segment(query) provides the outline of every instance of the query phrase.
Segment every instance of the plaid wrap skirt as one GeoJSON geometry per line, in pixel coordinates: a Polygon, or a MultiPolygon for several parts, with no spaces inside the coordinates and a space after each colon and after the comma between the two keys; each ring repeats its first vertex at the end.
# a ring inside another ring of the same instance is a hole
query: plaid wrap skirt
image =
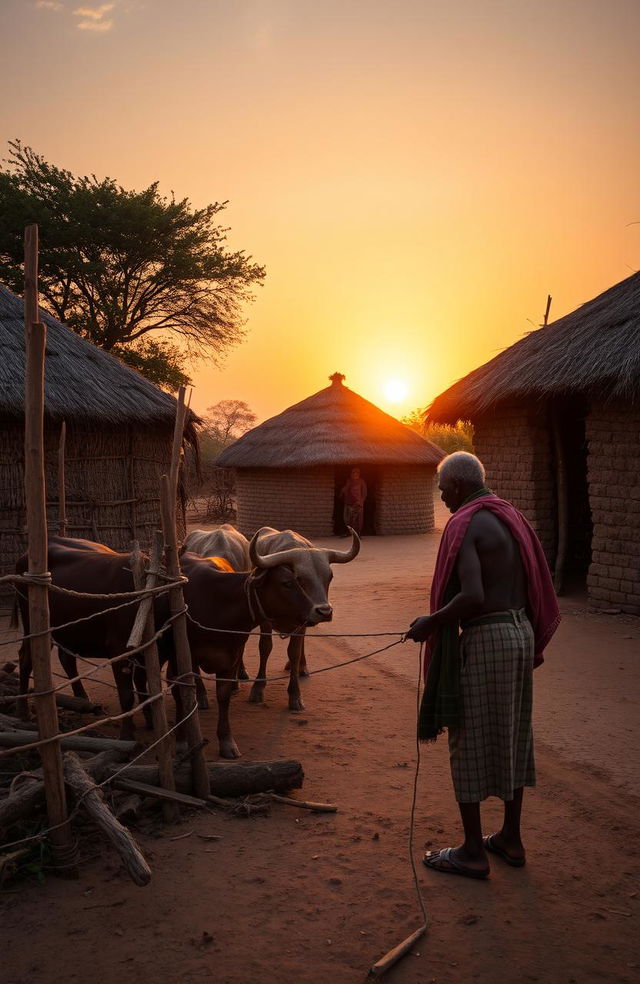
{"type": "Polygon", "coordinates": [[[460,640],[460,724],[449,730],[450,763],[456,800],[463,803],[478,802],[492,795],[510,801],[516,788],[535,785],[535,771],[532,726],[532,695],[534,644],[533,630],[525,612],[521,610],[486,615],[469,623],[463,630],[460,640]]]}

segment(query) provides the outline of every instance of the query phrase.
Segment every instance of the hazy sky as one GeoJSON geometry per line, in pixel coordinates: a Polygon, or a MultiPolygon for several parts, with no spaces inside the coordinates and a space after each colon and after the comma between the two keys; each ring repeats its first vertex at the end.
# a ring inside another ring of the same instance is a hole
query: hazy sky
{"type": "Polygon", "coordinates": [[[193,404],[198,411],[223,398],[244,398],[262,419],[328,385],[328,374],[341,370],[349,386],[394,414],[422,404],[542,320],[547,293],[553,294],[552,318],[566,313],[640,267],[640,222],[640,3],[636,0],[316,0],[120,0],[102,4],[68,0],[0,0],[0,138],[18,137],[54,163],[80,173],[108,174],[127,187],[142,188],[158,178],[162,189],[197,204],[230,199],[223,221],[231,227],[230,242],[267,266],[267,282],[248,311],[247,341],[229,355],[222,369],[197,368],[193,404]],[[384,396],[383,385],[392,378],[407,382],[408,397],[395,407],[384,396]]]}

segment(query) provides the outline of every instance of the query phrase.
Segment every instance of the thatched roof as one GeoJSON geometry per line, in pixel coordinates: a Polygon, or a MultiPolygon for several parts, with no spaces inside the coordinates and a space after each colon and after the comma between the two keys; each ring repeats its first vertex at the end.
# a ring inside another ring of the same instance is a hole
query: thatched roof
{"type": "MultiPolygon", "coordinates": [[[[40,317],[47,327],[45,399],[45,413],[48,419],[90,422],[106,425],[118,425],[128,423],[171,425],[175,417],[176,401],[115,357],[96,347],[41,310],[40,317]]],[[[24,414],[24,369],[25,357],[23,300],[0,284],[0,415],[22,418],[24,414]]]]}
{"type": "Polygon", "coordinates": [[[635,273],[571,313],[541,329],[532,332],[462,379],[436,398],[427,411],[430,420],[454,422],[458,419],[472,419],[499,403],[544,399],[550,397],[577,394],[601,400],[640,401],[640,273],[635,273]]]}
{"type": "Polygon", "coordinates": [[[309,466],[377,463],[417,465],[437,464],[445,455],[440,449],[342,384],[343,375],[335,373],[331,385],[249,431],[219,455],[216,464],[226,467],[304,468],[309,466]]]}

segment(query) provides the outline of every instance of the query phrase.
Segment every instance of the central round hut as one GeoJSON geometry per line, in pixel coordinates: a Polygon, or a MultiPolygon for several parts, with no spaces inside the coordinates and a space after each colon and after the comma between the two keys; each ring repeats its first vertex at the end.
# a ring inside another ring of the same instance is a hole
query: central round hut
{"type": "Polygon", "coordinates": [[[344,533],[340,491],[353,467],[359,467],[368,489],[364,518],[364,534],[416,534],[430,531],[434,525],[433,495],[436,466],[445,455],[440,449],[344,385],[344,376],[335,372],[329,386],[247,432],[218,456],[216,464],[236,470],[237,526],[249,536],[265,524],[279,529],[292,528],[309,538],[344,533]]]}

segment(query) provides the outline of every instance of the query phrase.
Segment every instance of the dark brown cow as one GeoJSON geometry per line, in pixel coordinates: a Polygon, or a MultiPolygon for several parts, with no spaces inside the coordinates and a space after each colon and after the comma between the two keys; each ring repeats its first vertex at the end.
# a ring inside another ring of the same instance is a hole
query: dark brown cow
{"type": "MultiPolygon", "coordinates": [[[[135,618],[137,606],[133,604],[108,614],[99,614],[119,602],[77,598],[51,591],[49,596],[51,625],[55,626],[90,615],[97,617],[54,633],[53,642],[60,645],[59,654],[62,667],[71,679],[78,674],[75,654],[92,659],[108,659],[124,652],[135,618]]],[[[101,544],[61,537],[50,537],[47,563],[54,584],[78,591],[109,594],[133,591],[134,587],[130,554],[118,553],[101,544]]],[[[131,664],[130,659],[111,664],[122,711],[132,710],[135,698],[134,685],[142,694],[146,689],[146,676],[140,663],[131,664]]],[[[20,649],[20,694],[27,694],[32,668],[30,645],[27,639],[20,649]]],[[[26,592],[20,587],[18,598],[25,634],[29,634],[29,619],[26,592]]],[[[121,738],[132,739],[135,730],[132,718],[125,718],[121,724],[121,738]]],[[[16,573],[24,573],[28,568],[28,559],[25,554],[16,564],[16,573]]],[[[75,696],[87,697],[81,680],[72,685],[75,696]]],[[[20,701],[20,712],[26,714],[26,701],[20,701]]],[[[148,725],[151,717],[147,712],[146,716],[148,725]]]]}
{"type": "MultiPolygon", "coordinates": [[[[182,570],[189,580],[184,586],[184,597],[189,610],[188,633],[194,667],[218,675],[216,684],[219,715],[217,732],[221,757],[236,758],[239,752],[229,726],[229,703],[231,691],[248,634],[259,622],[258,612],[265,613],[278,632],[290,633],[301,625],[314,625],[330,617],[327,606],[317,605],[300,586],[290,566],[283,562],[249,573],[222,572],[212,558],[203,558],[187,552],[181,556],[182,570]]],[[[73,653],[90,658],[110,658],[124,651],[135,617],[136,605],[107,614],[101,614],[114,603],[110,600],[83,599],[50,592],[51,621],[54,626],[92,614],[97,615],[93,619],[54,633],[54,641],[73,653]]],[[[74,590],[109,594],[133,590],[130,555],[113,551],[99,544],[51,537],[48,564],[54,584],[74,590]]],[[[134,703],[133,673],[127,661],[113,664],[122,710],[130,710],[134,703]]],[[[160,639],[159,648],[162,656],[169,661],[171,679],[176,673],[172,634],[169,630],[160,639]]],[[[20,672],[22,693],[26,693],[31,669],[29,641],[22,646],[20,672]]],[[[156,625],[164,624],[168,616],[168,598],[160,595],[154,603],[156,625]]],[[[122,736],[129,739],[133,734],[133,721],[128,717],[122,724],[122,736]]],[[[22,595],[20,603],[26,634],[29,626],[26,599],[22,595]]],[[[63,667],[73,675],[75,670],[63,652],[63,667]]],[[[17,573],[27,570],[27,558],[18,561],[17,573]]],[[[179,719],[181,715],[179,688],[174,688],[179,719]]],[[[141,681],[138,690],[145,691],[141,681]]]]}

